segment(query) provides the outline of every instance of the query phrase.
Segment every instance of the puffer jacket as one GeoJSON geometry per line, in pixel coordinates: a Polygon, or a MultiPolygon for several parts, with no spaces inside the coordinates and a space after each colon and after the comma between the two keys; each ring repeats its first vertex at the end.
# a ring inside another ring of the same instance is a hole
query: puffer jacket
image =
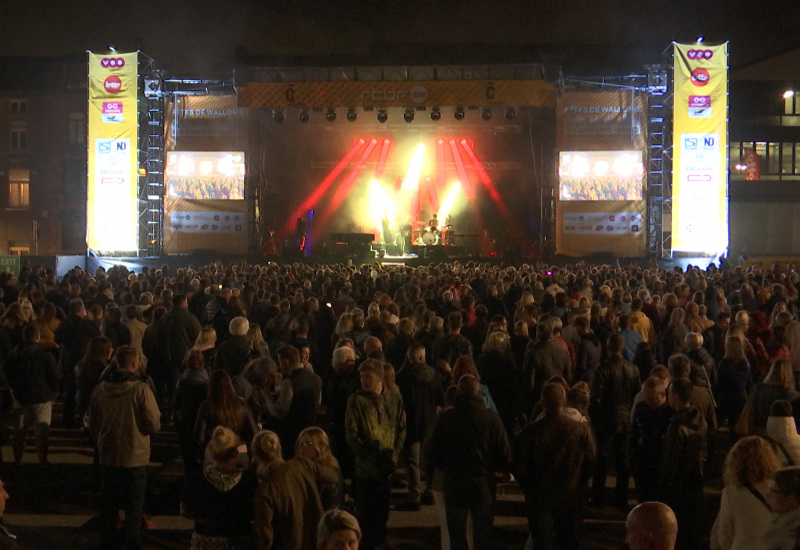
{"type": "Polygon", "coordinates": [[[114,369],[109,372],[108,377],[95,388],[91,397],[89,428],[99,451],[100,463],[105,466],[116,467],[138,467],[148,465],[150,457],[150,436],[160,430],[160,411],[153,393],[148,384],[133,373],[120,369],[114,369]]]}

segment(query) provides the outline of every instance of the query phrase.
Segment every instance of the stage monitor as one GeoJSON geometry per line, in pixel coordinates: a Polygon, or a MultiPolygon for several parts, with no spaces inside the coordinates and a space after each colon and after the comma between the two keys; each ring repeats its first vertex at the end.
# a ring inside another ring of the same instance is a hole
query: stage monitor
{"type": "Polygon", "coordinates": [[[222,200],[244,200],[245,157],[243,152],[211,152],[173,151],[167,153],[166,184],[167,184],[166,199],[222,200]]]}
{"type": "Polygon", "coordinates": [[[642,152],[637,150],[627,151],[562,151],[559,155],[559,198],[563,201],[577,201],[588,200],[592,201],[643,200],[643,179],[644,169],[642,152]]]}

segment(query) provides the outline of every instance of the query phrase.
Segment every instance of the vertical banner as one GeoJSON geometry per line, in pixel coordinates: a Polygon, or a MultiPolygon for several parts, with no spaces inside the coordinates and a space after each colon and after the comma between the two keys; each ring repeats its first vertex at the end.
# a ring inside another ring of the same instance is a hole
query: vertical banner
{"type": "Polygon", "coordinates": [[[674,48],[674,101],[672,250],[717,255],[726,251],[729,243],[727,189],[727,157],[728,137],[727,133],[728,87],[727,64],[728,44],[710,46],[702,43],[687,45],[675,43],[674,48]]]}
{"type": "Polygon", "coordinates": [[[106,252],[133,251],[138,250],[138,110],[137,106],[138,86],[138,53],[99,55],[89,53],[88,141],[87,220],[87,244],[89,248],[106,252]]]}

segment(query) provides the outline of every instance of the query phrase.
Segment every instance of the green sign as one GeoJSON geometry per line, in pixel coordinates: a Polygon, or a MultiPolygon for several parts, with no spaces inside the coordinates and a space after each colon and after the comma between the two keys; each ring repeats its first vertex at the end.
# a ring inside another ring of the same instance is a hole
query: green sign
{"type": "Polygon", "coordinates": [[[15,279],[19,277],[21,258],[17,254],[12,256],[0,256],[0,272],[8,272],[14,275],[15,279]]]}

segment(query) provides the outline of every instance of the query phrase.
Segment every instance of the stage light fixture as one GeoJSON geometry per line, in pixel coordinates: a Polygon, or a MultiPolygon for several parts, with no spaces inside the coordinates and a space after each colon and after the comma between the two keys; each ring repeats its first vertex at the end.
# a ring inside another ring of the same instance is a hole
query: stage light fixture
{"type": "Polygon", "coordinates": [[[328,108],[326,112],[325,117],[328,122],[334,122],[336,119],[337,113],[336,115],[336,110],[333,108],[328,108]]]}
{"type": "Polygon", "coordinates": [[[298,120],[303,123],[307,123],[309,121],[310,117],[309,113],[307,109],[300,109],[298,115],[298,120]]]}
{"type": "Polygon", "coordinates": [[[273,119],[275,122],[279,123],[283,122],[285,118],[285,114],[283,109],[273,109],[272,113],[273,119]]]}
{"type": "Polygon", "coordinates": [[[794,91],[796,90],[787,90],[782,94],[783,99],[788,99],[794,96],[796,92],[794,91]]]}
{"type": "Polygon", "coordinates": [[[487,107],[483,107],[481,114],[481,117],[484,121],[488,121],[492,119],[492,113],[491,108],[487,107]]]}
{"type": "Polygon", "coordinates": [[[455,119],[460,121],[464,119],[465,115],[465,113],[464,108],[459,106],[460,107],[456,107],[454,113],[454,117],[455,119]]]}
{"type": "Polygon", "coordinates": [[[357,118],[357,114],[356,109],[351,107],[347,109],[346,117],[349,122],[354,122],[357,118]]]}
{"type": "Polygon", "coordinates": [[[388,119],[388,114],[386,110],[387,109],[382,108],[378,110],[377,119],[379,123],[385,123],[388,119]]]}
{"type": "Polygon", "coordinates": [[[433,107],[430,113],[430,117],[432,121],[437,121],[441,119],[441,111],[439,107],[433,107]]]}
{"type": "Polygon", "coordinates": [[[408,107],[404,109],[404,113],[403,117],[406,123],[411,123],[414,119],[415,114],[413,108],[408,107]]]}
{"type": "Polygon", "coordinates": [[[506,111],[505,116],[506,120],[511,121],[515,119],[517,114],[516,108],[512,107],[508,107],[506,111]]]}

